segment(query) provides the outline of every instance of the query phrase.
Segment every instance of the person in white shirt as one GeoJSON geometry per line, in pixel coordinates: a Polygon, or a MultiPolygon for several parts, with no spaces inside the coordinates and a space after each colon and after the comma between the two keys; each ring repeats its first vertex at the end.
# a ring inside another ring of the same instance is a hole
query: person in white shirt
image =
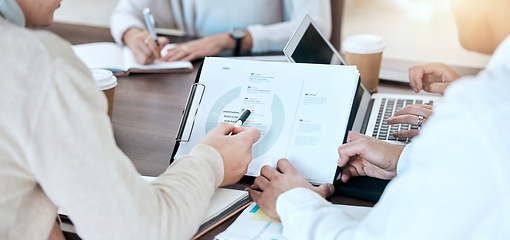
{"type": "Polygon", "coordinates": [[[276,51],[282,51],[286,43],[301,20],[307,14],[316,22],[324,35],[329,38],[331,34],[331,9],[330,0],[231,0],[120,0],[112,15],[110,25],[112,35],[117,43],[127,45],[133,52],[137,61],[142,64],[147,64],[159,59],[166,61],[185,60],[193,60],[209,56],[214,56],[225,50],[240,50],[258,53],[276,51]],[[166,38],[158,37],[159,46],[152,40],[146,28],[142,12],[145,7],[150,8],[155,20],[156,27],[182,30],[187,36],[201,38],[180,44],[169,50],[165,57],[161,57],[159,50],[170,41],[166,38]]]}
{"type": "Polygon", "coordinates": [[[487,67],[476,76],[464,77],[451,84],[446,90],[442,104],[437,106],[434,113],[410,147],[406,147],[399,161],[391,161],[401,153],[381,147],[380,142],[360,134],[350,133],[348,142],[339,148],[339,165],[343,167],[350,166],[360,171],[343,172],[347,177],[365,174],[377,177],[393,178],[385,190],[380,200],[366,217],[360,220],[354,220],[347,213],[322,198],[332,193],[332,189],[315,187],[304,181],[286,159],[278,163],[279,171],[266,166],[249,191],[252,198],[266,213],[282,221],[284,235],[290,239],[510,239],[510,173],[508,175],[510,150],[510,0],[450,0],[458,28],[459,40],[464,48],[493,55],[487,67]]]}
{"type": "Polygon", "coordinates": [[[190,239],[196,232],[207,212],[212,195],[217,187],[235,183],[243,176],[251,159],[251,148],[261,135],[256,128],[235,128],[230,124],[221,124],[209,132],[193,149],[188,156],[178,159],[152,183],[144,181],[129,159],[116,145],[111,123],[107,113],[107,102],[104,94],[96,86],[89,70],[74,54],[68,42],[49,32],[24,28],[50,25],[53,20],[53,13],[60,5],[61,0],[0,0],[0,51],[2,55],[0,62],[0,216],[0,239],[63,239],[63,235],[56,223],[57,207],[66,212],[74,224],[78,235],[84,239],[190,239]]]}

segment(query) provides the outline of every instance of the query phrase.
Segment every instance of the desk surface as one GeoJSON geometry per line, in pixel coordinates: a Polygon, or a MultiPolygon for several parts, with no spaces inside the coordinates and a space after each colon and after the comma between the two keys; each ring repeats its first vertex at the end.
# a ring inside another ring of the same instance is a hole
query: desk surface
{"type": "MultiPolygon", "coordinates": [[[[136,74],[120,77],[116,88],[113,112],[113,127],[116,140],[118,145],[132,161],[136,168],[142,175],[157,176],[166,170],[175,142],[175,137],[190,87],[194,80],[198,66],[198,62],[194,62],[195,69],[192,73],[172,74],[136,74]]],[[[104,28],[55,23],[46,29],[54,32],[74,44],[104,41],[112,41],[109,30],[104,28]]],[[[335,194],[329,199],[332,203],[365,206],[373,206],[374,202],[367,201],[335,194]]],[[[409,87],[401,84],[396,85],[382,82],[378,92],[413,93],[409,87]]],[[[223,231],[234,221],[235,217],[228,220],[199,239],[213,239],[215,235],[223,231]]],[[[230,188],[244,189],[246,184],[235,184],[230,188]]]]}

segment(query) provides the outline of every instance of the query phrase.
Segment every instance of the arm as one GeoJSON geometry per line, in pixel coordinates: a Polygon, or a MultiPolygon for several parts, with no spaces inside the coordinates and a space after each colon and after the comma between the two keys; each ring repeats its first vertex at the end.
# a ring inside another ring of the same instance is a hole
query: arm
{"type": "Polygon", "coordinates": [[[268,25],[253,25],[248,27],[253,43],[252,52],[256,53],[260,52],[275,51],[282,51],[282,50],[290,37],[305,15],[307,14],[315,21],[326,38],[330,38],[332,25],[331,20],[331,6],[329,0],[317,0],[313,1],[303,0],[283,0],[284,8],[284,22],[268,25]]]}
{"type": "MultiPolygon", "coordinates": [[[[248,26],[245,36],[242,41],[241,49],[245,51],[251,51],[255,53],[273,51],[282,51],[285,45],[298,25],[306,14],[309,14],[317,23],[328,39],[331,34],[331,15],[330,0],[324,0],[309,1],[305,0],[283,0],[284,7],[283,14],[284,21],[278,23],[266,25],[256,25],[248,26]]],[[[221,32],[216,34],[179,44],[175,48],[168,50],[167,55],[162,59],[165,61],[174,61],[181,60],[190,61],[210,56],[214,56],[226,50],[233,50],[235,47],[235,40],[231,38],[229,32],[221,32]]],[[[250,9],[244,9],[244,11],[250,11],[250,9]]],[[[262,12],[255,14],[263,14],[262,12]]]]}
{"type": "Polygon", "coordinates": [[[123,38],[127,31],[133,28],[146,31],[146,25],[143,16],[142,11],[144,7],[150,8],[155,19],[156,27],[169,28],[174,27],[173,15],[172,11],[171,0],[163,0],[159,1],[153,0],[140,0],[136,1],[130,0],[120,0],[113,12],[110,21],[110,27],[112,36],[117,44],[125,44],[123,38]]]}
{"type": "Polygon", "coordinates": [[[284,228],[284,235],[290,239],[298,238],[323,239],[433,239],[473,238],[494,234],[492,226],[503,226],[507,223],[501,220],[501,213],[507,188],[501,178],[507,169],[508,163],[502,154],[509,151],[500,142],[493,144],[498,131],[477,128],[476,126],[487,125],[491,122],[499,126],[504,125],[505,118],[500,116],[493,118],[476,114],[478,112],[484,112],[487,107],[482,105],[476,106],[478,98],[473,98],[473,92],[465,94],[465,99],[452,100],[460,96],[453,96],[443,102],[415,142],[409,153],[411,158],[408,169],[391,181],[380,200],[370,213],[360,221],[353,220],[346,214],[307,189],[296,189],[285,192],[278,198],[276,207],[284,228]],[[465,129],[478,129],[469,134],[465,134],[465,129]],[[462,127],[451,127],[459,124],[459,120],[463,120],[462,127]],[[438,133],[447,137],[437,138],[438,133]]]}
{"type": "Polygon", "coordinates": [[[203,143],[214,143],[228,146],[239,142],[234,155],[241,154],[230,159],[228,154],[204,144],[197,145],[189,155],[176,161],[157,180],[150,184],[143,181],[130,161],[116,145],[110,122],[106,113],[106,101],[103,93],[97,90],[86,67],[73,56],[66,59],[59,58],[53,64],[52,86],[48,86],[46,98],[34,126],[29,157],[29,164],[45,193],[53,203],[66,211],[75,224],[78,234],[85,239],[188,239],[195,233],[205,214],[215,188],[221,184],[229,184],[241,175],[251,159],[240,155],[250,155],[252,141],[244,138],[253,134],[249,133],[205,139],[203,143]],[[232,168],[238,169],[236,175],[228,177],[232,168]],[[226,140],[234,140],[227,144],[220,143],[226,140]],[[242,165],[230,166],[234,161],[242,165]]]}
{"type": "Polygon", "coordinates": [[[159,46],[154,42],[146,28],[146,24],[142,12],[143,8],[147,7],[157,14],[153,14],[158,27],[162,27],[172,23],[171,19],[168,18],[172,16],[169,1],[159,1],[145,0],[133,2],[130,0],[120,0],[112,14],[110,23],[111,33],[116,43],[123,45],[127,45],[132,51],[135,58],[138,63],[143,65],[152,63],[157,59],[161,59],[160,51],[170,41],[165,37],[158,37],[159,46]]]}

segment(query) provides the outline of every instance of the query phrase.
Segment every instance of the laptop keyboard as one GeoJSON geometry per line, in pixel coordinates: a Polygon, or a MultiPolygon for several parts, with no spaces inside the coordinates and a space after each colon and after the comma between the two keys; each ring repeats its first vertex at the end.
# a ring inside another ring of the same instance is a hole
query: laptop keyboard
{"type": "Polygon", "coordinates": [[[382,140],[388,140],[404,142],[408,142],[411,140],[408,138],[396,138],[393,136],[393,132],[404,130],[418,129],[418,126],[413,126],[409,124],[396,124],[390,125],[387,123],[387,119],[393,116],[397,111],[406,106],[414,104],[423,104],[434,105],[432,100],[425,103],[421,100],[415,99],[406,99],[382,98],[381,104],[376,121],[372,137],[382,140]]]}

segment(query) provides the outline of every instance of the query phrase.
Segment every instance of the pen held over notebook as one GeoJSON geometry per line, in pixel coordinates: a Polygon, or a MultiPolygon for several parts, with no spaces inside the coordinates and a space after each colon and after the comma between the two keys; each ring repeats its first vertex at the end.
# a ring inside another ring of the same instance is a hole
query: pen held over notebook
{"type": "Polygon", "coordinates": [[[147,25],[147,28],[152,38],[159,47],[159,41],[158,43],[157,36],[155,30],[155,23],[154,18],[149,8],[144,8],[143,11],[143,13],[146,25],[147,25]]]}

